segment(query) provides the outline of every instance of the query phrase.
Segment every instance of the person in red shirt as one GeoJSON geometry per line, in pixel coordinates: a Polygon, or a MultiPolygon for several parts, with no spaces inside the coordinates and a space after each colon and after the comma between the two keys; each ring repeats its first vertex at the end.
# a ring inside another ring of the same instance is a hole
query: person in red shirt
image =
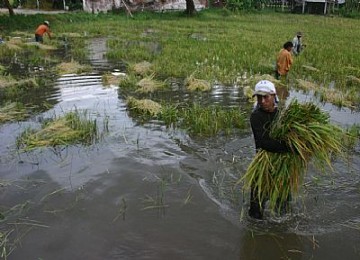
{"type": "Polygon", "coordinates": [[[51,41],[51,35],[50,26],[48,21],[44,21],[44,23],[38,26],[35,32],[35,41],[38,42],[43,43],[43,35],[46,33],[51,41]]]}

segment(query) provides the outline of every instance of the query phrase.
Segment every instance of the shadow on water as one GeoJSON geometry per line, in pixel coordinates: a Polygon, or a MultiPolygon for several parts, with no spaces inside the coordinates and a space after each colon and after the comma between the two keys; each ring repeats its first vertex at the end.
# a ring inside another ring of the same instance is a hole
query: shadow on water
{"type": "MultiPolygon", "coordinates": [[[[206,138],[192,138],[183,131],[165,128],[160,122],[150,122],[144,125],[137,124],[127,113],[125,103],[115,86],[105,88],[101,81],[101,73],[117,69],[124,71],[120,64],[110,66],[104,57],[106,46],[105,39],[95,39],[89,46],[95,73],[86,75],[64,75],[55,81],[52,92],[45,98],[55,104],[53,108],[24,122],[8,123],[1,126],[0,169],[2,207],[7,208],[27,202],[23,207],[12,208],[7,221],[14,237],[21,238],[21,242],[11,254],[11,259],[250,259],[339,259],[359,259],[360,253],[360,149],[358,144],[353,154],[351,163],[338,159],[334,162],[335,170],[333,174],[324,176],[317,174],[310,169],[300,198],[293,202],[293,213],[282,217],[268,217],[264,222],[247,218],[248,194],[242,192],[241,187],[234,185],[254,156],[254,146],[250,129],[238,136],[206,138]],[[71,146],[64,148],[47,148],[19,154],[14,147],[16,137],[27,127],[39,127],[39,121],[75,109],[88,109],[92,117],[100,121],[109,118],[109,133],[103,141],[91,147],[71,146]]],[[[182,86],[174,81],[172,91],[152,94],[152,99],[188,102],[196,101],[230,107],[245,106],[249,109],[240,87],[214,86],[211,92],[198,95],[182,91],[182,86]]],[[[322,107],[330,112],[333,120],[344,127],[359,120],[359,114],[327,105],[322,107]]],[[[291,92],[289,98],[294,97],[309,101],[312,97],[295,92],[291,92]]]]}

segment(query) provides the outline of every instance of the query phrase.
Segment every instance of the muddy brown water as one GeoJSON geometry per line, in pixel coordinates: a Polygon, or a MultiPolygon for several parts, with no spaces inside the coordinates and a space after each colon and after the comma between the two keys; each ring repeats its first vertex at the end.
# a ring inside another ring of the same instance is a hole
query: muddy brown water
{"type": "MultiPolygon", "coordinates": [[[[360,146],[356,146],[349,161],[334,159],[334,174],[320,175],[310,168],[302,191],[298,199],[292,203],[293,212],[283,217],[268,217],[263,221],[255,221],[247,217],[248,195],[232,185],[239,175],[244,172],[254,155],[254,144],[250,130],[229,137],[193,138],[180,130],[168,129],[159,122],[154,121],[142,124],[128,115],[121,92],[114,86],[105,88],[101,81],[101,74],[88,75],[66,75],[56,80],[53,93],[47,97],[57,104],[54,108],[23,122],[7,123],[0,126],[0,178],[2,186],[0,190],[1,207],[12,208],[2,226],[12,232],[10,237],[20,239],[8,259],[360,259],[360,146]],[[99,143],[90,147],[74,146],[60,149],[41,149],[26,153],[17,153],[14,144],[17,136],[28,126],[37,127],[42,120],[75,108],[86,109],[100,122],[109,117],[109,134],[99,143]]],[[[197,99],[210,103],[217,103],[223,106],[245,106],[245,101],[240,88],[216,86],[210,93],[198,96],[178,91],[179,86],[174,82],[172,99],[189,100],[197,99]]],[[[360,113],[336,108],[327,104],[321,107],[329,112],[333,121],[345,127],[360,121],[360,113]]],[[[104,40],[98,39],[90,43],[91,59],[95,67],[111,67],[102,54],[106,51],[104,40]]],[[[301,100],[317,100],[312,96],[291,91],[289,98],[295,97],[301,100]]]]}

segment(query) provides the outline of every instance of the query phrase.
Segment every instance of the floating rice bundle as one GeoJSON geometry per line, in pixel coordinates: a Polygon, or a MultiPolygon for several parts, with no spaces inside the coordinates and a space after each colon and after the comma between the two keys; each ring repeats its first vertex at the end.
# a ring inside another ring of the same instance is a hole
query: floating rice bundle
{"type": "Polygon", "coordinates": [[[75,61],[70,61],[72,62],[62,62],[61,64],[57,65],[57,70],[60,75],[68,74],[72,74],[72,73],[76,74],[84,72],[88,72],[92,70],[91,66],[86,65],[82,65],[79,63],[75,61]]]}
{"type": "Polygon", "coordinates": [[[186,78],[185,82],[185,86],[186,86],[188,90],[193,91],[209,91],[211,88],[211,86],[209,82],[205,80],[197,79],[192,76],[186,78]]]}
{"type": "Polygon", "coordinates": [[[352,75],[348,75],[350,76],[346,76],[346,80],[348,85],[360,85],[360,78],[357,77],[352,75]]]}
{"type": "Polygon", "coordinates": [[[256,190],[259,200],[269,199],[270,203],[269,207],[271,211],[280,210],[279,206],[288,200],[290,194],[297,194],[301,185],[309,163],[312,161],[315,167],[324,172],[327,165],[331,170],[331,154],[340,154],[342,151],[342,140],[344,136],[342,129],[334,125],[330,124],[328,115],[321,111],[318,107],[311,103],[300,104],[295,99],[287,107],[282,109],[273,124],[270,133],[273,138],[284,141],[292,151],[291,153],[273,153],[262,150],[258,152],[248,168],[246,174],[237,182],[245,181],[244,187],[248,189],[251,187],[256,190]]]}
{"type": "Polygon", "coordinates": [[[146,115],[155,116],[161,112],[161,105],[158,103],[149,99],[144,99],[140,100],[133,97],[128,97],[126,101],[129,108],[132,111],[142,115],[146,115]]]}
{"type": "Polygon", "coordinates": [[[139,88],[135,91],[141,93],[150,93],[156,91],[156,90],[164,88],[166,85],[165,83],[157,80],[153,80],[153,74],[152,76],[143,78],[136,84],[139,88]]]}
{"type": "Polygon", "coordinates": [[[320,70],[316,68],[308,65],[302,65],[303,68],[309,71],[319,72],[318,71],[320,70]]]}
{"type": "Polygon", "coordinates": [[[316,93],[319,95],[320,101],[325,102],[329,102],[340,107],[347,107],[354,108],[354,107],[352,103],[353,98],[356,95],[352,95],[349,91],[348,93],[343,93],[338,91],[334,89],[330,89],[322,88],[316,93]]]}
{"type": "Polygon", "coordinates": [[[77,111],[73,112],[70,112],[61,117],[49,122],[45,122],[40,130],[30,129],[25,130],[17,139],[17,146],[26,150],[30,150],[39,147],[49,146],[66,145],[77,143],[90,144],[97,140],[99,136],[96,120],[91,120],[87,115],[86,111],[83,113],[77,111]]]}
{"type": "Polygon", "coordinates": [[[297,80],[297,85],[303,90],[307,91],[311,90],[315,90],[319,88],[320,87],[316,84],[302,79],[297,79],[296,82],[297,80]]]}
{"type": "Polygon", "coordinates": [[[8,103],[6,104],[2,107],[0,107],[0,123],[8,121],[16,120],[20,120],[25,119],[28,115],[28,114],[25,107],[21,104],[20,103],[12,102],[13,103],[8,103]]]}
{"type": "Polygon", "coordinates": [[[151,72],[152,70],[152,64],[150,62],[144,61],[133,65],[131,68],[134,72],[135,74],[140,75],[145,75],[151,72]]]}

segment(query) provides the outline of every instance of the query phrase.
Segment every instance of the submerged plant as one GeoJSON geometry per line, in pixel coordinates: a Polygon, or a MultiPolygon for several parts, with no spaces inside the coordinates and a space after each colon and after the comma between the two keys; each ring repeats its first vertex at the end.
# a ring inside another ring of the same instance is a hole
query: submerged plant
{"type": "Polygon", "coordinates": [[[80,143],[83,144],[91,144],[99,139],[100,137],[96,119],[90,119],[86,111],[82,112],[76,111],[74,112],[70,112],[59,118],[43,123],[41,129],[37,130],[29,128],[24,131],[17,139],[17,147],[26,150],[31,150],[40,147],[51,147],[59,145],[67,145],[80,143]]]}

